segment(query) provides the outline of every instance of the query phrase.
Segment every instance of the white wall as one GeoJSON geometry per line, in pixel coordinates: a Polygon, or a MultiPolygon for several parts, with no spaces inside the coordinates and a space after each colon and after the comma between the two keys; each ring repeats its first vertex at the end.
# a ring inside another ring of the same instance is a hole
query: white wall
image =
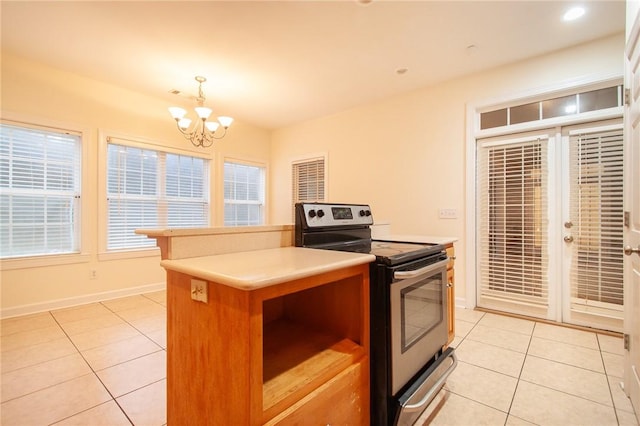
{"type": "MultiPolygon", "coordinates": [[[[0,303],[2,317],[116,296],[164,285],[165,275],[159,264],[159,253],[148,257],[120,258],[105,254],[100,242],[105,232],[98,222],[106,223],[103,211],[99,210],[99,164],[105,160],[98,150],[100,132],[113,132],[130,137],[150,140],[174,149],[194,149],[178,132],[167,110],[167,101],[147,97],[134,92],[84,77],[48,67],[2,52],[1,98],[2,118],[17,118],[37,124],[54,125],[83,131],[86,173],[82,183],[82,256],[75,257],[75,262],[48,266],[38,266],[32,263],[23,268],[20,262],[2,261],[0,303]],[[89,279],[92,269],[97,272],[97,279],[89,279]]],[[[225,156],[250,159],[267,163],[269,159],[269,131],[237,121],[230,127],[229,134],[212,148],[202,150],[211,160],[211,184],[214,191],[212,225],[222,224],[222,185],[218,171],[225,156]]]]}
{"type": "Polygon", "coordinates": [[[418,234],[459,237],[456,247],[456,297],[464,298],[466,291],[466,271],[465,210],[467,202],[465,184],[466,111],[467,105],[526,92],[598,75],[623,75],[624,33],[598,41],[445,83],[315,120],[276,130],[272,135],[271,216],[275,223],[291,222],[291,160],[310,154],[328,152],[328,201],[371,203],[375,221],[390,221],[392,232],[398,234],[418,234]],[[438,208],[455,208],[458,212],[458,219],[438,219],[438,208]]]}

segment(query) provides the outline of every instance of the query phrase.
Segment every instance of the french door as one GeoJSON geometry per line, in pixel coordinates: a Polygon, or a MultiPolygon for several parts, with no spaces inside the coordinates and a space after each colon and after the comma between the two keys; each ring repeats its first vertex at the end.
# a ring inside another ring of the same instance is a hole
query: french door
{"type": "Polygon", "coordinates": [[[477,306],[557,321],[618,331],[622,330],[622,191],[623,185],[622,126],[620,121],[607,121],[488,139],[478,140],[477,261],[477,306]]]}

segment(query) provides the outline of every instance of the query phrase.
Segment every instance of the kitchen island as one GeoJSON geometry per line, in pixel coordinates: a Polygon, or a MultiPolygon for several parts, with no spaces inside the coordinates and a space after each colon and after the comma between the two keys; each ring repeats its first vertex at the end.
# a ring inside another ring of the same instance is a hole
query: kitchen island
{"type": "MultiPolygon", "coordinates": [[[[164,254],[160,264],[167,270],[167,424],[216,425],[306,424],[312,419],[316,424],[369,424],[369,262],[375,259],[372,255],[292,247],[286,236],[272,239],[279,246],[248,250],[186,257],[174,252],[174,259],[164,254]]],[[[183,231],[143,230],[138,232],[155,238],[166,247],[172,247],[172,237],[188,238],[199,247],[204,247],[219,236],[229,239],[229,228],[222,231],[213,228],[208,232],[193,233],[208,240],[204,245],[183,231]]],[[[254,226],[255,235],[277,231],[254,226]]]]}

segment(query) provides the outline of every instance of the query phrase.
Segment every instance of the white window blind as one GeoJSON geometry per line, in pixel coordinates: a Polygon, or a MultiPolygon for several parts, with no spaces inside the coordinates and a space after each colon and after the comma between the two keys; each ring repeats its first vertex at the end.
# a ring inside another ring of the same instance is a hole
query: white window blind
{"type": "Polygon", "coordinates": [[[522,142],[480,145],[478,176],[480,213],[479,222],[479,258],[480,298],[531,306],[544,307],[548,305],[547,200],[547,151],[548,139],[536,139],[522,142]]]}
{"type": "Polygon", "coordinates": [[[576,133],[570,135],[570,218],[572,223],[571,232],[574,240],[571,246],[572,252],[571,284],[572,310],[613,309],[608,313],[621,318],[623,298],[623,133],[621,128],[590,133],[576,133]]]}
{"type": "Polygon", "coordinates": [[[208,174],[207,161],[201,158],[168,153],[160,156],[160,169],[165,171],[165,200],[167,212],[166,225],[173,228],[196,227],[208,226],[209,221],[208,182],[208,174]]]}
{"type": "Polygon", "coordinates": [[[154,247],[156,242],[143,235],[135,235],[134,230],[140,228],[171,227],[195,227],[208,226],[209,209],[208,192],[208,163],[204,159],[123,145],[108,143],[107,174],[108,224],[107,249],[112,250],[154,247]]]}
{"type": "Polygon", "coordinates": [[[81,136],[70,132],[5,124],[0,124],[0,257],[4,258],[73,253],[79,252],[79,241],[81,170],[80,164],[81,136]]]}
{"type": "Polygon", "coordinates": [[[294,163],[292,167],[293,197],[292,197],[294,204],[297,202],[302,202],[325,201],[325,158],[315,158],[294,163]]]}
{"type": "Polygon", "coordinates": [[[265,169],[266,168],[233,162],[225,162],[224,167],[224,226],[236,226],[259,225],[264,224],[265,184],[265,169]]]}

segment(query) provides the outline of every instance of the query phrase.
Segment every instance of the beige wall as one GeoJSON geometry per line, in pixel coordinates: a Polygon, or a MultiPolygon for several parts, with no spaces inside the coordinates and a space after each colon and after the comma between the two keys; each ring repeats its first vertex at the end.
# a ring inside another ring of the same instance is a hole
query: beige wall
{"type": "Polygon", "coordinates": [[[272,136],[271,217],[277,223],[291,220],[291,160],[319,153],[328,153],[328,201],[371,203],[375,221],[390,221],[392,233],[457,237],[456,250],[456,297],[465,298],[465,253],[466,163],[467,126],[466,117],[468,104],[509,97],[566,82],[598,75],[623,75],[624,33],[595,42],[431,87],[322,118],[275,131],[272,136]],[[438,219],[438,208],[455,208],[458,213],[458,219],[438,219]]]}
{"type": "MultiPolygon", "coordinates": [[[[119,259],[103,253],[100,241],[104,240],[99,221],[106,222],[100,215],[98,165],[105,160],[99,151],[99,134],[112,132],[129,137],[151,140],[174,149],[192,149],[191,145],[179,135],[167,110],[167,102],[77,75],[46,67],[2,52],[1,105],[3,118],[17,118],[37,124],[56,125],[84,132],[84,158],[86,171],[82,184],[82,214],[83,256],[76,257],[76,263],[42,267],[34,266],[23,268],[13,262],[3,262],[1,274],[1,314],[5,316],[83,302],[98,298],[113,297],[164,284],[164,272],[159,265],[159,254],[148,257],[119,259]],[[96,270],[97,279],[89,279],[91,270],[96,270]]],[[[269,131],[236,121],[226,138],[218,142],[213,149],[199,150],[212,159],[211,185],[217,195],[222,191],[218,170],[225,156],[268,163],[269,159],[269,131]]],[[[221,224],[222,197],[216,196],[211,200],[214,206],[211,225],[221,224]]]]}
{"type": "MultiPolygon", "coordinates": [[[[290,164],[293,159],[321,153],[328,153],[328,200],[333,201],[370,203],[377,221],[391,221],[393,233],[458,237],[456,270],[457,296],[465,298],[465,210],[467,201],[465,187],[466,112],[468,104],[517,94],[589,76],[622,74],[624,34],[575,48],[431,87],[329,116],[271,132],[237,121],[228,136],[212,149],[206,151],[212,160],[212,185],[216,194],[221,192],[219,167],[225,156],[269,163],[268,224],[291,223],[290,164]],[[438,208],[456,208],[459,219],[438,219],[438,208]]],[[[2,264],[0,302],[3,316],[132,292],[164,282],[164,271],[158,266],[159,256],[128,259],[109,259],[101,253],[98,199],[98,166],[102,160],[98,148],[98,131],[111,131],[123,135],[154,140],[173,148],[188,149],[190,145],[178,135],[166,109],[166,102],[84,77],[34,64],[2,52],[1,103],[3,117],[20,117],[36,123],[70,125],[85,132],[87,173],[83,182],[83,255],[77,263],[54,266],[8,269],[2,264]],[[97,279],[88,279],[92,269],[97,272],[97,279]]],[[[212,199],[214,206],[212,225],[220,224],[221,198],[212,199]]]]}

